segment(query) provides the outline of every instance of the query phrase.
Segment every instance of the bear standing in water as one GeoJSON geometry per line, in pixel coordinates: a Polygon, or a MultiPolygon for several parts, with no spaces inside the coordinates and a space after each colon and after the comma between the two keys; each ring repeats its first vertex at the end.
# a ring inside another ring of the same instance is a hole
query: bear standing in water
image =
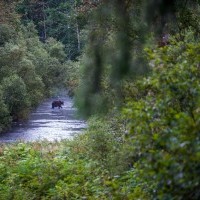
{"type": "Polygon", "coordinates": [[[60,100],[55,100],[57,101],[53,101],[52,104],[52,109],[54,109],[54,107],[58,107],[59,109],[63,107],[61,106],[64,105],[64,102],[60,100]]]}

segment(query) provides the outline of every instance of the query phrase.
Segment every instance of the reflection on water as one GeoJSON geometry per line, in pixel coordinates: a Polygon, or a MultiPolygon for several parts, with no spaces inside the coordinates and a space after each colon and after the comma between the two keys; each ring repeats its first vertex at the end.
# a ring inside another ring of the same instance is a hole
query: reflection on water
{"type": "Polygon", "coordinates": [[[68,97],[64,97],[60,98],[64,101],[63,109],[54,108],[53,110],[51,107],[51,102],[55,99],[49,99],[44,102],[31,114],[29,119],[26,123],[20,124],[15,124],[12,129],[9,133],[1,134],[0,137],[0,142],[9,142],[22,141],[26,142],[31,141],[46,140],[51,141],[65,139],[72,139],[74,135],[78,134],[86,127],[86,123],[82,120],[78,120],[75,115],[76,110],[73,106],[72,100],[68,97]]]}

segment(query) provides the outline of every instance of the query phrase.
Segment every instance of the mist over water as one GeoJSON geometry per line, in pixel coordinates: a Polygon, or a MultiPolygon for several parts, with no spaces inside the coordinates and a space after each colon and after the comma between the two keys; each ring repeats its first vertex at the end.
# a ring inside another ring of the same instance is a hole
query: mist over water
{"type": "Polygon", "coordinates": [[[0,142],[15,142],[19,141],[24,142],[30,142],[46,140],[49,141],[55,141],[55,140],[59,141],[63,139],[72,139],[76,134],[80,134],[85,127],[86,129],[86,125],[85,121],[78,119],[76,115],[76,110],[73,106],[73,100],[67,96],[60,96],[59,99],[65,102],[61,109],[57,107],[52,110],[51,105],[52,101],[57,100],[56,98],[51,98],[46,100],[34,111],[30,115],[29,119],[24,123],[18,124],[14,124],[12,128],[9,133],[0,134],[0,142]]]}

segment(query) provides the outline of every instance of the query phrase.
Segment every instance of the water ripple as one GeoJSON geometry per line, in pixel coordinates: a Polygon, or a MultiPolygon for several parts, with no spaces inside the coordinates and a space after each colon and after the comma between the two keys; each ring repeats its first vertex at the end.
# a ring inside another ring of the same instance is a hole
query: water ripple
{"type": "Polygon", "coordinates": [[[81,131],[87,127],[85,121],[78,119],[76,115],[76,110],[73,106],[72,98],[67,97],[62,97],[64,104],[62,109],[54,108],[53,110],[51,107],[51,102],[55,99],[48,99],[41,104],[35,111],[33,111],[28,120],[28,121],[22,124],[15,124],[10,132],[0,135],[0,142],[15,142],[17,141],[32,142],[40,140],[45,140],[52,141],[56,140],[58,141],[62,139],[72,139],[76,134],[80,134],[81,131]]]}

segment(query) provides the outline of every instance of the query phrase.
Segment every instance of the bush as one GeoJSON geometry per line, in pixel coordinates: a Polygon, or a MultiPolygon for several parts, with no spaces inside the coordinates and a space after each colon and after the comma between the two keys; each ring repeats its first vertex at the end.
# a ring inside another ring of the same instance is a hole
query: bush
{"type": "Polygon", "coordinates": [[[106,169],[99,165],[97,160],[93,160],[87,156],[87,151],[88,147],[81,141],[87,141],[87,135],[81,135],[81,136],[72,141],[63,141],[59,143],[46,143],[48,142],[26,144],[22,143],[18,143],[10,145],[4,145],[0,147],[0,199],[12,199],[16,200],[21,199],[27,200],[32,199],[68,199],[72,200],[79,199],[89,199],[93,200],[106,199],[139,199],[139,195],[144,199],[149,199],[148,191],[146,185],[136,178],[138,173],[136,170],[131,170],[118,176],[111,176],[106,169]]]}
{"type": "Polygon", "coordinates": [[[151,182],[153,180],[157,186],[153,192],[156,199],[200,199],[200,194],[198,189],[200,185],[200,175],[199,177],[200,161],[199,148],[200,140],[199,133],[200,123],[199,119],[200,115],[199,109],[200,103],[200,75],[199,66],[200,58],[197,53],[200,51],[200,43],[192,40],[191,34],[188,34],[185,42],[175,42],[168,46],[151,51],[148,51],[153,68],[153,72],[149,77],[139,81],[136,83],[138,90],[143,92],[128,103],[127,108],[124,112],[130,121],[130,133],[129,138],[132,144],[132,150],[134,154],[135,167],[139,169],[143,169],[143,175],[140,177],[151,182]]]}
{"type": "Polygon", "coordinates": [[[0,109],[0,133],[4,131],[10,126],[11,118],[9,114],[8,108],[5,103],[3,99],[2,90],[1,86],[0,88],[0,106],[1,104],[0,109]]]}
{"type": "Polygon", "coordinates": [[[27,94],[26,86],[24,82],[19,76],[15,75],[8,77],[3,79],[2,82],[3,97],[5,101],[5,103],[8,107],[10,113],[14,120],[22,118],[20,119],[26,118],[26,113],[28,110],[30,106],[29,107],[30,103],[27,94]]]}
{"type": "Polygon", "coordinates": [[[0,24],[0,46],[2,46],[12,38],[15,34],[15,33],[12,27],[6,24],[0,24]]]}

